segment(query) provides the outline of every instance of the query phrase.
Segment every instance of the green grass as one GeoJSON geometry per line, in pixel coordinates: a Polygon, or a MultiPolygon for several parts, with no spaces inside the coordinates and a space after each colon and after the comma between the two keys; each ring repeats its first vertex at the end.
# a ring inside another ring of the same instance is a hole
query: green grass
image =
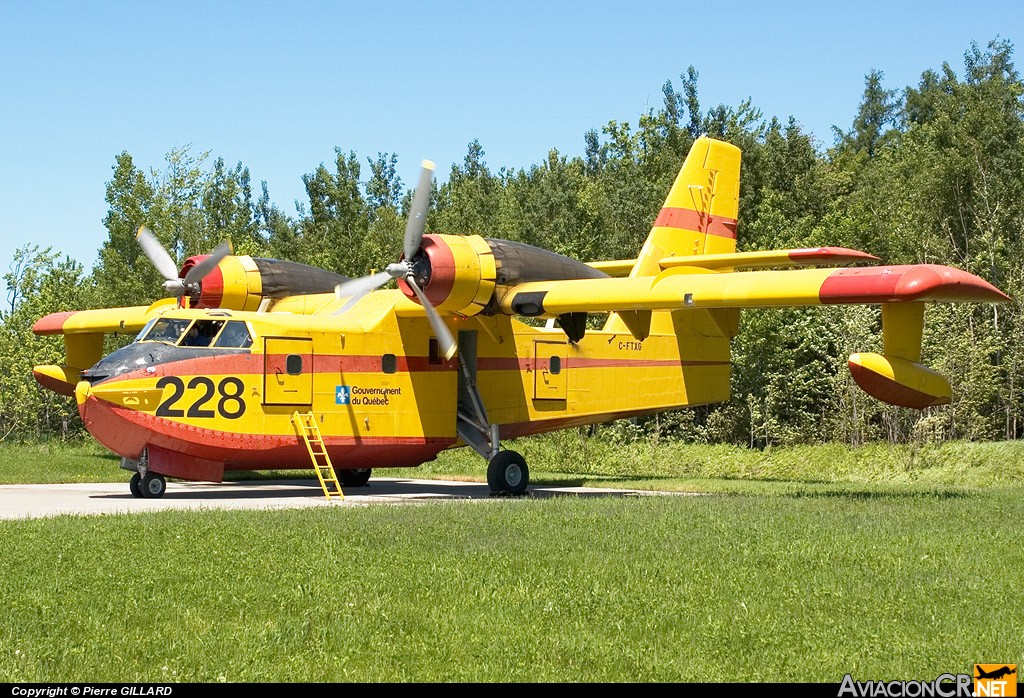
{"type": "MultiPolygon", "coordinates": [[[[492,499],[470,503],[318,508],[310,510],[174,512],[0,522],[0,682],[108,681],[231,682],[715,682],[840,681],[847,672],[857,679],[933,679],[941,673],[967,673],[975,662],[1024,663],[1024,611],[1017,602],[1023,558],[1019,522],[1024,519],[1023,449],[1019,443],[949,444],[917,448],[820,446],[758,451],[728,447],[639,444],[619,446],[569,432],[509,444],[529,457],[534,483],[608,485],[715,493],[711,496],[492,499]]],[[[0,446],[0,478],[3,482],[121,480],[128,476],[95,445],[0,446]]],[[[416,469],[379,472],[384,476],[483,478],[483,462],[463,450],[416,469]]]]}
{"type": "Polygon", "coordinates": [[[297,511],[176,513],[2,522],[0,676],[2,682],[95,681],[620,682],[839,681],[846,672],[857,678],[933,678],[942,672],[966,673],[974,662],[1024,662],[1020,637],[1019,571],[1024,563],[1019,528],[1024,512],[1020,486],[997,491],[914,495],[746,496],[491,500],[474,504],[333,508],[297,511]]]}
{"type": "MultiPolygon", "coordinates": [[[[812,485],[826,490],[841,487],[890,489],[896,491],[954,487],[983,488],[1024,482],[1024,441],[980,443],[953,442],[920,446],[875,444],[853,447],[840,444],[829,444],[759,450],[726,445],[689,445],[670,442],[645,442],[623,445],[599,438],[587,438],[572,430],[504,443],[505,447],[521,451],[529,463],[534,484],[603,486],[699,492],[764,492],[764,484],[795,482],[801,491],[812,485]]],[[[94,442],[53,442],[38,444],[0,444],[0,484],[83,482],[127,482],[130,474],[118,467],[119,459],[94,442]]],[[[484,460],[466,448],[441,453],[436,460],[416,468],[377,469],[376,476],[465,479],[483,481],[487,477],[484,460]]],[[[229,473],[231,479],[283,477],[312,478],[312,470],[229,473]]]]}

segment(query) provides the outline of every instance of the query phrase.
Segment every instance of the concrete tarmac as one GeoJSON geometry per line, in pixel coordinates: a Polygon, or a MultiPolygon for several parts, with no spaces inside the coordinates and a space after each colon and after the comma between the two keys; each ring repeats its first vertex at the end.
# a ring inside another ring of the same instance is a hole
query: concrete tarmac
{"type": "MultiPolygon", "coordinates": [[[[126,483],[0,485],[0,519],[21,519],[68,515],[93,515],[175,510],[231,509],[273,509],[334,506],[365,506],[375,504],[403,504],[439,501],[496,501],[502,498],[492,497],[487,484],[453,481],[373,478],[367,487],[350,488],[344,492],[344,500],[326,499],[316,479],[270,480],[254,480],[216,484],[175,481],[169,481],[165,495],[158,499],[134,498],[126,483]]],[[[525,497],[582,496],[636,496],[666,494],[639,490],[617,490],[600,488],[531,486],[525,497]]]]}

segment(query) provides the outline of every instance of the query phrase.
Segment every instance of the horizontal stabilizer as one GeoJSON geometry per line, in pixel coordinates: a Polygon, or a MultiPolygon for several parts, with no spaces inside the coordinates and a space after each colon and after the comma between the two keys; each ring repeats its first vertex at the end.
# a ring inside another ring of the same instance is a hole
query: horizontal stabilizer
{"type": "Polygon", "coordinates": [[[745,268],[762,268],[786,266],[844,264],[873,261],[878,261],[878,258],[865,252],[841,247],[820,247],[800,249],[759,251],[695,256],[683,256],[662,258],[659,263],[663,269],[681,267],[697,267],[707,269],[745,268]]]}
{"type": "MultiPolygon", "coordinates": [[[[660,270],[672,268],[688,267],[715,270],[722,269],[746,269],[809,265],[830,265],[862,262],[879,261],[877,257],[862,251],[839,247],[819,247],[784,250],[775,250],[702,255],[683,255],[660,258],[659,263],[660,270]]],[[[588,262],[588,266],[603,272],[613,277],[628,277],[637,260],[611,260],[605,261],[588,262]]]]}

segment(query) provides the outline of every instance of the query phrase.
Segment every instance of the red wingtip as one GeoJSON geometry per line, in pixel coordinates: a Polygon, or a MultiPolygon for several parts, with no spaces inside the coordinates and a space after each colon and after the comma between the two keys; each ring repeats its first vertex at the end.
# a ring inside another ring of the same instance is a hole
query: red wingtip
{"type": "Polygon", "coordinates": [[[988,282],[970,273],[959,269],[937,265],[920,265],[910,267],[896,287],[897,293],[914,299],[918,298],[941,301],[978,301],[1001,302],[1010,301],[1010,297],[988,282]]]}
{"type": "Polygon", "coordinates": [[[68,311],[49,314],[41,318],[35,322],[32,328],[33,333],[37,335],[45,335],[62,334],[64,325],[68,318],[80,311],[68,311]]]}
{"type": "Polygon", "coordinates": [[[875,303],[920,301],[943,302],[1004,302],[1012,299],[987,281],[965,271],[939,265],[908,265],[835,270],[823,283],[819,292],[819,298],[823,304],[848,303],[875,303]]]}

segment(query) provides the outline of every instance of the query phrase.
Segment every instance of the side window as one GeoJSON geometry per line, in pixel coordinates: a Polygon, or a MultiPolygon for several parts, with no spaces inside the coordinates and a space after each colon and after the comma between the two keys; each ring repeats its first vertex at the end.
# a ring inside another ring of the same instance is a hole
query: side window
{"type": "Polygon", "coordinates": [[[301,355],[292,354],[287,356],[286,361],[286,370],[289,375],[299,375],[302,373],[303,363],[301,355]]]}
{"type": "Polygon", "coordinates": [[[245,322],[241,321],[227,321],[220,335],[213,346],[223,348],[249,348],[252,344],[252,339],[245,322]]]}
{"type": "Polygon", "coordinates": [[[549,372],[554,375],[560,374],[561,369],[561,360],[559,356],[551,356],[549,366],[549,372]]]}
{"type": "Polygon", "coordinates": [[[428,364],[435,365],[439,365],[443,363],[439,348],[439,341],[435,338],[431,337],[429,340],[428,349],[428,364]]]}
{"type": "Polygon", "coordinates": [[[384,354],[382,357],[382,371],[386,374],[394,374],[397,370],[397,357],[393,354],[384,354]]]}

